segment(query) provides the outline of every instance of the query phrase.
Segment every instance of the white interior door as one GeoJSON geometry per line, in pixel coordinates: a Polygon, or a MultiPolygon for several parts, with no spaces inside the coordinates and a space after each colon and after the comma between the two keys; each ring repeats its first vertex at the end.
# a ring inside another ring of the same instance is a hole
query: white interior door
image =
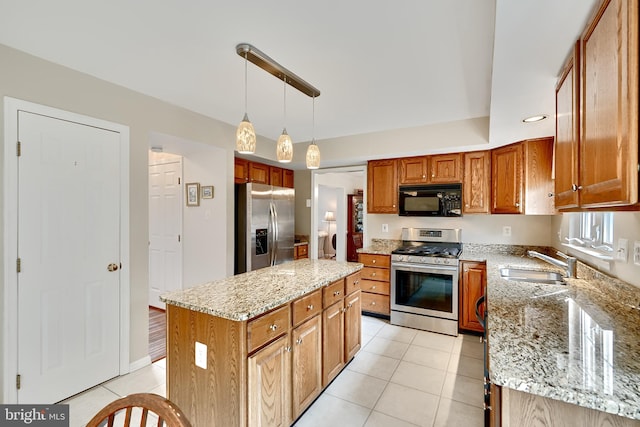
{"type": "Polygon", "coordinates": [[[21,111],[18,115],[18,133],[22,153],[18,160],[18,254],[21,264],[18,276],[18,371],[21,381],[17,403],[53,403],[119,375],[120,334],[120,133],[42,115],[21,111]]]}
{"type": "Polygon", "coordinates": [[[158,299],[164,293],[182,288],[182,246],[181,242],[182,224],[182,157],[174,156],[168,163],[155,164],[149,165],[149,285],[149,305],[164,309],[166,305],[158,299]]]}

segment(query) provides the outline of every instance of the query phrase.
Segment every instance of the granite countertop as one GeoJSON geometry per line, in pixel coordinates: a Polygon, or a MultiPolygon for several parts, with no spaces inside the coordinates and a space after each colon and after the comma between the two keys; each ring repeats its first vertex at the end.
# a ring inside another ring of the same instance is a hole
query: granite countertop
{"type": "Polygon", "coordinates": [[[187,289],[164,294],[159,298],[165,303],[236,321],[244,321],[268,311],[362,269],[363,265],[359,263],[322,260],[301,259],[296,261],[287,262],[273,267],[269,267],[207,283],[187,289]]]}
{"type": "Polygon", "coordinates": [[[295,241],[294,246],[299,246],[308,245],[308,242],[306,241],[299,241],[301,242],[296,242],[295,241]]]}
{"type": "Polygon", "coordinates": [[[402,244],[402,241],[395,240],[377,239],[372,239],[371,245],[366,247],[357,249],[357,253],[364,253],[378,255],[391,255],[392,251],[402,244]]]}
{"type": "Polygon", "coordinates": [[[562,271],[548,263],[526,257],[484,252],[464,252],[462,259],[487,260],[487,299],[489,342],[490,372],[492,382],[498,385],[634,419],[640,419],[640,312],[637,308],[640,300],[640,289],[598,273],[579,262],[577,279],[566,279],[567,285],[539,284],[505,280],[500,276],[499,269],[508,266],[550,271],[562,271]]]}

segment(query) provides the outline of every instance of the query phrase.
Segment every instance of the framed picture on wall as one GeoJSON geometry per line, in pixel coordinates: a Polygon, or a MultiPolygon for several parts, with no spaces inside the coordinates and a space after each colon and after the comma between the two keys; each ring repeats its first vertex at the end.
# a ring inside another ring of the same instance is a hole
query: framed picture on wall
{"type": "Polygon", "coordinates": [[[185,183],[186,193],[186,206],[199,206],[200,202],[200,183],[185,183]]]}
{"type": "Polygon", "coordinates": [[[213,199],[214,197],[214,187],[212,186],[202,186],[201,189],[201,198],[204,199],[213,199]]]}

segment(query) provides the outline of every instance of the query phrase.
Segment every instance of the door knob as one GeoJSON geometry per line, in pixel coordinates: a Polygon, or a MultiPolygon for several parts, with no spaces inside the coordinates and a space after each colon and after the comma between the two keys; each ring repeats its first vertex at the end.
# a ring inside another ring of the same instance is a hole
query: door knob
{"type": "Polygon", "coordinates": [[[111,272],[117,271],[119,267],[118,266],[117,264],[113,263],[112,263],[108,265],[107,269],[111,272]]]}

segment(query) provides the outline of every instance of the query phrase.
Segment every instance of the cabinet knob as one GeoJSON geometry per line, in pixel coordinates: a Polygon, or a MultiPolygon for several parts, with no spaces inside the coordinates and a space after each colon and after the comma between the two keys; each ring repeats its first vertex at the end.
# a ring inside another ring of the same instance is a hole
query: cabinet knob
{"type": "Polygon", "coordinates": [[[343,313],[346,313],[347,312],[347,308],[345,308],[341,309],[342,314],[343,313]]]}
{"type": "Polygon", "coordinates": [[[424,180],[426,177],[426,175],[423,174],[422,177],[424,180]]]}
{"type": "Polygon", "coordinates": [[[311,304],[307,306],[307,310],[313,310],[314,306],[311,304]]]}
{"type": "Polygon", "coordinates": [[[436,176],[434,172],[431,176],[432,178],[436,178],[434,177],[436,176]]]}
{"type": "Polygon", "coordinates": [[[548,196],[549,198],[554,197],[554,193],[550,192],[549,191],[548,196]]]}
{"type": "Polygon", "coordinates": [[[351,308],[353,304],[354,303],[349,303],[347,307],[347,308],[351,308]]]}
{"type": "Polygon", "coordinates": [[[580,185],[574,184],[573,183],[571,188],[573,192],[575,192],[581,190],[582,190],[583,187],[580,185]]]}
{"type": "Polygon", "coordinates": [[[392,207],[395,208],[396,206],[397,205],[393,204],[392,207]]]}
{"type": "Polygon", "coordinates": [[[340,295],[340,291],[335,291],[333,294],[333,296],[337,296],[340,295]]]}
{"type": "Polygon", "coordinates": [[[375,264],[376,262],[376,261],[374,258],[372,261],[372,264],[375,264]]]}
{"type": "Polygon", "coordinates": [[[376,305],[376,303],[375,302],[371,302],[371,305],[376,305]]]}
{"type": "Polygon", "coordinates": [[[279,327],[275,324],[273,324],[269,326],[269,329],[272,331],[276,331],[278,328],[279,327]]]}
{"type": "Polygon", "coordinates": [[[286,346],[285,349],[286,352],[290,352],[292,351],[292,347],[290,346],[286,346]]]}
{"type": "Polygon", "coordinates": [[[300,345],[303,341],[302,338],[300,338],[296,340],[296,344],[300,345]]]}
{"type": "Polygon", "coordinates": [[[359,284],[359,280],[355,280],[357,281],[354,281],[354,285],[358,285],[359,284]]]}
{"type": "Polygon", "coordinates": [[[520,207],[520,203],[516,202],[515,205],[515,207],[520,207]]]}
{"type": "Polygon", "coordinates": [[[375,289],[376,289],[376,287],[374,284],[371,288],[372,290],[375,289]]]}
{"type": "Polygon", "coordinates": [[[371,272],[371,277],[375,277],[376,275],[376,274],[374,271],[372,274],[371,272]]]}

